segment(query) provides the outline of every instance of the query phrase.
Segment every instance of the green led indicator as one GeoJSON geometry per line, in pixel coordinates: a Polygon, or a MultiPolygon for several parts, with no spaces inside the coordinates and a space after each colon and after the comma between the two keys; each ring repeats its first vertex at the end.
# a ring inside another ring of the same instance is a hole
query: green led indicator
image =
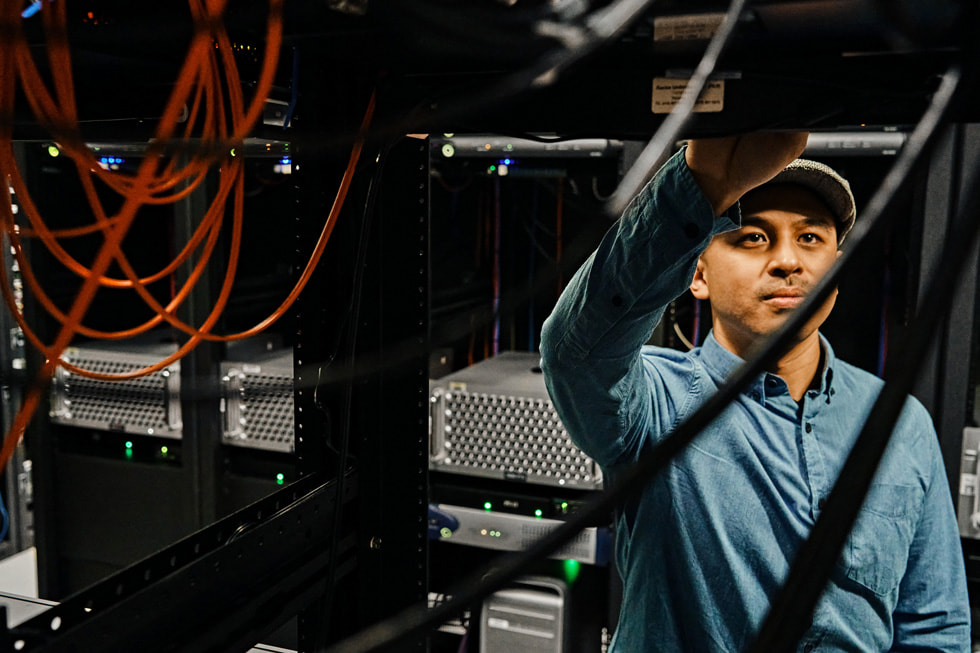
{"type": "Polygon", "coordinates": [[[543,516],[543,511],[540,509],[536,509],[534,514],[536,518],[542,518],[543,516]]]}
{"type": "Polygon", "coordinates": [[[492,508],[492,503],[488,501],[484,503],[484,509],[488,511],[490,511],[492,508]]]}
{"type": "Polygon", "coordinates": [[[492,165],[489,167],[489,171],[492,172],[496,171],[496,165],[492,165]]]}
{"type": "Polygon", "coordinates": [[[60,149],[55,145],[49,145],[47,149],[47,153],[52,157],[56,157],[60,155],[60,149]]]}
{"type": "Polygon", "coordinates": [[[442,527],[440,530],[440,536],[443,538],[449,538],[452,534],[452,530],[447,527],[442,527]]]}
{"type": "Polygon", "coordinates": [[[133,451],[130,447],[125,450],[125,457],[130,460],[133,456],[133,451]]]}
{"type": "Polygon", "coordinates": [[[167,455],[169,450],[167,446],[162,446],[160,449],[161,455],[162,453],[165,457],[167,455]]]}
{"type": "Polygon", "coordinates": [[[566,513],[568,509],[569,505],[567,502],[562,502],[560,508],[561,506],[561,509],[562,513],[566,513]]]}
{"type": "Polygon", "coordinates": [[[128,450],[132,450],[133,446],[133,442],[131,441],[126,441],[125,444],[126,449],[128,450]]]}
{"type": "Polygon", "coordinates": [[[283,473],[278,473],[276,476],[276,481],[278,485],[283,485],[284,483],[285,478],[283,473]]]}
{"type": "Polygon", "coordinates": [[[571,585],[578,578],[581,568],[581,563],[576,560],[568,559],[563,562],[563,570],[565,578],[567,584],[571,585]]]}

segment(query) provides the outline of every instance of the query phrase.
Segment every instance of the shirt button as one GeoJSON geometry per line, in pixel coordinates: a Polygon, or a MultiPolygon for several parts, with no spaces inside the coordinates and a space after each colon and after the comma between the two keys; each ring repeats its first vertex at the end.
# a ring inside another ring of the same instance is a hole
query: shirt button
{"type": "Polygon", "coordinates": [[[805,426],[805,430],[807,433],[811,433],[813,429],[811,423],[806,423],[805,426]]]}

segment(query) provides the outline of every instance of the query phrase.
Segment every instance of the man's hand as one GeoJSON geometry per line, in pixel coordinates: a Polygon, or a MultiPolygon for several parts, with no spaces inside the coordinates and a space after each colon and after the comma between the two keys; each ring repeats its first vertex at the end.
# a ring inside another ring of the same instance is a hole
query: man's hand
{"type": "Polygon", "coordinates": [[[802,153],[807,142],[808,132],[753,132],[729,137],[691,140],[686,153],[686,161],[700,187],[712,205],[716,215],[720,215],[729,208],[748,191],[769,181],[802,153]]]}

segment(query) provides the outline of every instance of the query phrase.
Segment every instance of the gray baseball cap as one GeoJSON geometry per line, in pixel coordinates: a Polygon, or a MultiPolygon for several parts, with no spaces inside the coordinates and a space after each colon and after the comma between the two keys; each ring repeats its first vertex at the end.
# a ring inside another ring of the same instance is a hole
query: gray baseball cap
{"type": "Polygon", "coordinates": [[[842,242],[854,223],[856,215],[855,201],[848,182],[830,167],[822,163],[806,159],[796,159],[766,184],[795,184],[807,188],[824,202],[835,216],[838,245],[842,242]]]}

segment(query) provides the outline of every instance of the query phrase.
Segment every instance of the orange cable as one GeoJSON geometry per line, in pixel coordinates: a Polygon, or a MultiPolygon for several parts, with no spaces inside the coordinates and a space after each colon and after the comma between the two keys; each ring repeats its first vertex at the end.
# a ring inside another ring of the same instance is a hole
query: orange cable
{"type": "MultiPolygon", "coordinates": [[[[9,232],[15,258],[18,262],[25,284],[44,309],[59,322],[64,323],[68,318],[53,303],[40,285],[33,273],[33,269],[24,255],[16,228],[9,232]]],[[[192,286],[202,274],[209,255],[216,244],[220,229],[220,217],[223,211],[223,204],[214,203],[202,223],[209,226],[210,234],[203,254],[188,279],[187,284],[192,286]]],[[[87,337],[106,339],[120,339],[132,337],[140,334],[159,324],[163,318],[158,315],[142,325],[128,330],[112,332],[97,331],[79,324],[78,333],[87,337]]],[[[230,188],[223,177],[220,190],[222,203],[230,188]]],[[[168,310],[173,310],[186,297],[186,291],[168,306],[168,310]]],[[[31,340],[41,351],[45,350],[36,338],[31,340]]],[[[30,331],[24,323],[20,326],[26,333],[30,331]]],[[[229,174],[228,178],[233,179],[229,174]]]]}
{"type": "MultiPolygon", "coordinates": [[[[293,304],[307,284],[319,262],[335,226],[346,197],[363,145],[363,137],[373,114],[376,96],[372,94],[366,113],[361,125],[361,136],[356,141],[333,203],[312,255],[291,292],[282,303],[272,314],[249,329],[238,333],[225,335],[203,334],[198,330],[173,316],[171,311],[163,308],[156,299],[151,296],[140,283],[133,286],[147,304],[172,326],[192,336],[199,336],[206,340],[224,342],[244,339],[260,333],[277,321],[293,304]]],[[[131,378],[127,375],[118,376],[114,374],[112,378],[131,378]]],[[[234,261],[235,257],[230,255],[230,261],[234,261]]]]}
{"type": "MultiPolygon", "coordinates": [[[[44,223],[22,179],[16,170],[11,153],[3,152],[8,159],[9,179],[20,200],[21,206],[30,223],[35,226],[31,231],[33,235],[41,240],[52,254],[68,269],[77,275],[84,278],[89,274],[89,269],[71,256],[60,244],[56,236],[44,223]]],[[[163,269],[143,279],[143,283],[152,283],[172,273],[189,255],[203,237],[200,229],[194,233],[183,251],[163,269]]],[[[84,175],[80,175],[85,193],[98,219],[98,226],[103,232],[115,223],[114,219],[106,217],[96,196],[90,180],[84,175]]],[[[132,287],[132,281],[105,277],[99,280],[102,286],[120,288],[132,287]]],[[[207,228],[215,219],[210,209],[201,224],[201,228],[207,228]]],[[[229,190],[223,182],[219,187],[217,198],[223,200],[229,190]]],[[[23,235],[26,230],[22,228],[19,233],[23,235]]]]}
{"type": "MultiPolygon", "coordinates": [[[[39,403],[43,386],[53,373],[59,362],[60,355],[71,340],[98,287],[98,280],[108,268],[132,222],[139,205],[139,192],[135,192],[125,198],[123,205],[117,214],[119,224],[106,232],[104,241],[91,267],[91,274],[86,277],[68,315],[68,320],[61,328],[52,346],[48,348],[48,356],[38,373],[35,384],[29,388],[21,408],[14,417],[0,454],[0,466],[9,460],[17,444],[39,403]]],[[[178,119],[180,106],[189,93],[189,75],[183,73],[178,79],[164,110],[157,132],[164,141],[169,137],[178,119]]],[[[153,178],[152,173],[158,162],[159,153],[152,145],[138,169],[134,182],[134,191],[141,191],[153,178]]],[[[9,81],[4,86],[2,105],[13,113],[13,90],[9,81]]],[[[10,7],[11,3],[7,3],[5,23],[16,24],[17,16],[10,7]]],[[[10,80],[11,57],[4,57],[5,79],[10,80]]],[[[187,351],[197,343],[193,337],[182,349],[187,351]]],[[[188,55],[181,72],[187,71],[192,57],[188,55]]],[[[3,135],[10,139],[9,128],[5,127],[3,135]]],[[[9,39],[16,43],[23,42],[17,39],[9,39]]],[[[210,327],[207,321],[205,327],[210,327]]]]}
{"type": "MultiPolygon", "coordinates": [[[[183,178],[194,178],[190,185],[197,185],[204,176],[212,157],[195,157],[175,174],[173,160],[158,172],[162,148],[151,146],[133,179],[102,173],[99,166],[90,165],[94,157],[87,147],[76,148],[68,146],[80,174],[91,184],[87,171],[101,177],[110,188],[126,190],[123,206],[113,217],[104,216],[92,231],[102,230],[105,239],[52,346],[41,348],[47,357],[37,377],[37,383],[30,388],[0,451],[0,466],[8,460],[40,400],[43,385],[58,365],[74,368],[59,357],[81,326],[80,322],[113,259],[128,267],[121,244],[142,203],[163,201],[154,195],[164,188],[173,188],[183,178]]],[[[205,102],[204,141],[213,136],[214,125],[209,118],[217,119],[219,135],[225,136],[227,127],[216,66],[207,67],[212,84],[201,83],[207,74],[200,69],[213,55],[213,51],[206,54],[196,34],[157,129],[157,142],[166,143],[176,126],[177,110],[193,90],[194,119],[188,121],[184,133],[185,140],[193,129],[202,92],[211,101],[205,102]]],[[[281,38],[282,0],[271,0],[266,42],[267,48],[258,88],[246,113],[242,114],[241,88],[235,84],[237,72],[224,27],[220,26],[216,39],[228,82],[232,132],[231,144],[241,140],[260,115],[273,80],[281,38]]],[[[73,87],[65,39],[56,39],[60,45],[48,49],[61,108],[57,107],[38,78],[22,78],[25,95],[36,113],[54,122],[73,124],[72,133],[77,131],[73,87]]],[[[321,256],[346,195],[375,102],[373,93],[360,135],[356,141],[338,193],[310,261],[287,300],[271,316],[249,331],[226,338],[244,337],[261,331],[283,314],[305,286],[321,256]]],[[[152,367],[161,369],[190,351],[207,334],[220,315],[230,292],[239,253],[243,206],[243,171],[240,165],[231,165],[236,171],[232,249],[228,272],[214,309],[199,329],[192,329],[191,338],[172,356],[152,367]]],[[[21,73],[28,58],[8,56],[27,52],[25,40],[14,39],[0,49],[4,61],[3,108],[12,110],[15,61],[21,62],[21,73]]],[[[207,15],[208,11],[223,11],[223,0],[210,0],[204,5],[192,0],[192,12],[207,15]]],[[[64,10],[45,15],[46,29],[54,30],[64,23],[64,10]]],[[[17,230],[9,203],[3,221],[13,236],[17,230]]],[[[19,25],[15,9],[8,6],[4,22],[19,25]]],[[[148,292],[136,277],[129,280],[141,295],[148,292]]],[[[158,313],[165,318],[171,317],[157,304],[158,313]]],[[[16,303],[5,297],[16,315],[16,303]]],[[[131,375],[105,375],[110,378],[126,378],[131,375]]],[[[184,187],[177,194],[193,192],[184,187]]],[[[87,373],[75,367],[74,373],[87,373]]],[[[212,234],[219,228],[215,223],[212,234]]]]}
{"type": "MultiPolygon", "coordinates": [[[[55,103],[42,84],[36,80],[41,79],[31,57],[22,33],[18,30],[18,44],[22,46],[17,53],[22,75],[29,82],[24,86],[25,93],[35,112],[44,116],[49,120],[57,120],[57,109],[55,103]]],[[[71,141],[62,145],[70,152],[86,157],[92,165],[92,169],[98,173],[102,172],[101,167],[95,164],[94,158],[82,142],[80,147],[75,147],[71,141]]],[[[52,57],[53,62],[52,69],[61,88],[66,85],[58,81],[70,75],[70,65],[60,65],[58,61],[66,61],[65,56],[57,58],[52,57]]],[[[54,45],[49,41],[49,51],[56,47],[58,52],[67,52],[66,38],[53,39],[54,45]]],[[[105,177],[109,184],[115,177],[105,170],[105,177]]],[[[75,121],[62,118],[62,122],[73,122],[75,121]]],[[[58,96],[65,96],[64,91],[58,96]]],[[[192,127],[189,123],[186,130],[192,127]]],[[[21,27],[18,21],[17,28],[21,27]]]]}
{"type": "MultiPolygon", "coordinates": [[[[349,184],[349,174],[353,169],[360,147],[360,141],[352,154],[351,161],[346,175],[330,218],[326,224],[320,241],[320,245],[297,286],[277,312],[252,329],[242,333],[224,337],[220,339],[243,338],[259,332],[281,316],[302,289],[309,277],[319,258],[326,240],[335,223],[337,211],[349,184]]],[[[373,109],[374,97],[372,101],[362,127],[362,132],[365,131],[370,119],[370,114],[373,109]]],[[[188,327],[184,329],[193,334],[201,333],[188,327]]],[[[156,310],[161,310],[158,305],[156,310]]],[[[177,320],[167,320],[173,322],[177,320]]]]}
{"type": "MultiPolygon", "coordinates": [[[[60,261],[78,274],[83,275],[87,273],[87,269],[73,261],[67,255],[56,243],[52,243],[50,234],[48,234],[48,239],[46,243],[60,261]]],[[[171,270],[176,268],[180,261],[175,261],[167,269],[150,278],[153,280],[166,276],[168,269],[171,270]]],[[[121,287],[127,287],[131,284],[127,282],[110,283],[104,284],[107,285],[121,287]]],[[[90,201],[94,206],[97,201],[94,197],[94,189],[88,188],[90,201]]],[[[32,210],[34,206],[28,206],[28,214],[36,219],[36,211],[32,210]]],[[[59,66],[53,63],[55,70],[66,70],[69,66],[59,66]]],[[[198,182],[206,172],[206,167],[202,167],[201,171],[198,175],[198,182]]],[[[195,104],[199,102],[200,92],[197,92],[195,99],[195,104]]],[[[87,179],[85,173],[80,168],[80,173],[83,179],[87,179]]],[[[57,42],[63,46],[64,39],[58,39],[57,42]]],[[[77,165],[82,166],[78,162],[79,157],[74,157],[77,165]]],[[[85,154],[91,159],[90,153],[86,150],[85,154]]],[[[60,60],[52,57],[54,63],[60,60]]],[[[94,169],[98,170],[97,165],[94,169]]],[[[59,75],[59,79],[63,76],[59,75]]],[[[63,84],[58,87],[63,87],[63,84]]],[[[200,89],[200,84],[197,88],[200,89]]]]}

